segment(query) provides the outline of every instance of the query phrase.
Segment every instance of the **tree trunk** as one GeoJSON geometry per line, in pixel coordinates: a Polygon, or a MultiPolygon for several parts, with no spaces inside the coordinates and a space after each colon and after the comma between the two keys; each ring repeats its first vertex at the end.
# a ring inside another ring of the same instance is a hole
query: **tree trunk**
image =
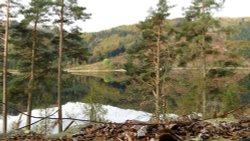
{"type": "Polygon", "coordinates": [[[25,129],[29,130],[31,129],[31,125],[29,124],[31,124],[32,108],[32,96],[34,84],[35,67],[35,59],[36,51],[37,35],[37,29],[38,19],[36,19],[34,23],[34,25],[32,35],[32,44],[31,65],[30,78],[28,83],[28,87],[27,92],[28,90],[27,108],[27,114],[30,116],[27,116],[26,124],[27,128],[25,129]]]}
{"type": "Polygon", "coordinates": [[[58,79],[57,86],[57,93],[58,97],[57,95],[58,109],[58,132],[62,132],[63,131],[62,120],[62,108],[61,91],[61,87],[62,71],[62,57],[63,41],[63,31],[64,15],[64,0],[61,0],[61,4],[60,19],[60,27],[59,31],[60,37],[59,45],[58,56],[59,54],[58,59],[58,76],[57,81],[58,79]]]}
{"type": "Polygon", "coordinates": [[[207,68],[206,62],[207,64],[206,59],[206,53],[203,45],[202,55],[203,53],[202,57],[203,61],[202,74],[203,85],[202,90],[202,108],[203,118],[207,117],[206,116],[206,102],[207,104],[206,93],[207,88],[206,79],[206,70],[207,72],[206,68],[207,68]]]}
{"type": "Polygon", "coordinates": [[[7,61],[8,57],[8,44],[9,28],[9,14],[10,4],[10,0],[5,1],[7,2],[6,5],[7,3],[6,12],[6,19],[5,30],[4,45],[3,62],[3,94],[2,101],[4,104],[2,106],[3,123],[2,128],[3,126],[2,131],[3,129],[3,134],[6,135],[7,129],[7,71],[8,59],[7,61]]]}
{"type": "MultiPolygon", "coordinates": [[[[201,47],[202,51],[202,64],[203,62],[202,73],[203,84],[202,91],[202,108],[203,118],[206,118],[206,105],[207,101],[206,96],[207,94],[206,93],[207,89],[206,78],[207,65],[206,58],[206,53],[205,42],[205,38],[206,34],[204,33],[203,35],[201,47]]],[[[205,2],[206,1],[202,0],[202,13],[205,13],[205,2]]]]}
{"type": "Polygon", "coordinates": [[[155,71],[156,75],[156,83],[155,94],[156,92],[155,97],[155,109],[156,119],[159,124],[160,120],[160,43],[161,45],[160,40],[161,29],[159,28],[157,32],[157,44],[156,42],[157,46],[156,44],[157,49],[156,54],[156,67],[155,69],[156,73],[155,71]]]}

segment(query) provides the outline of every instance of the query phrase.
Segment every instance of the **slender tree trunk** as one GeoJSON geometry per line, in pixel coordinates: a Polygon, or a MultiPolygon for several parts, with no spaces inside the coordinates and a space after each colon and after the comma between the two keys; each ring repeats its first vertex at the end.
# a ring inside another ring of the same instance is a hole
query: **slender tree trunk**
{"type": "MultiPolygon", "coordinates": [[[[205,32],[203,35],[201,47],[202,51],[202,64],[203,62],[202,73],[203,84],[202,93],[202,108],[203,118],[207,117],[206,116],[206,107],[207,101],[206,94],[207,96],[206,91],[207,91],[206,76],[207,66],[206,55],[205,40],[205,32]]],[[[205,13],[205,2],[206,1],[202,0],[202,13],[205,13]]]]}
{"type": "Polygon", "coordinates": [[[202,55],[203,53],[202,58],[203,59],[202,62],[203,62],[202,73],[203,84],[202,93],[202,110],[203,116],[205,119],[206,115],[206,105],[207,101],[206,94],[207,96],[206,91],[207,91],[206,76],[206,70],[207,66],[206,57],[206,53],[204,48],[203,46],[202,55]]]}
{"type": "Polygon", "coordinates": [[[64,0],[61,0],[61,4],[60,19],[60,38],[59,45],[58,56],[59,54],[58,59],[58,76],[57,80],[58,78],[57,87],[57,93],[58,97],[57,95],[58,109],[59,109],[58,112],[58,132],[62,132],[63,131],[62,120],[62,108],[61,87],[62,71],[62,57],[63,41],[63,31],[64,15],[64,0]]]}
{"type": "Polygon", "coordinates": [[[160,120],[160,43],[161,45],[160,40],[161,29],[159,28],[157,32],[157,44],[156,42],[157,46],[156,44],[157,49],[156,54],[156,69],[155,67],[156,75],[156,83],[155,94],[156,92],[155,97],[155,109],[156,119],[159,124],[160,120]]]}
{"type": "Polygon", "coordinates": [[[9,14],[10,4],[10,0],[7,0],[6,3],[7,4],[6,11],[6,19],[5,30],[4,45],[3,62],[3,96],[2,101],[4,104],[2,106],[3,122],[2,128],[4,136],[5,134],[6,136],[7,130],[7,71],[8,59],[7,61],[8,57],[8,45],[9,29],[9,14]]]}
{"type": "Polygon", "coordinates": [[[36,19],[34,23],[34,25],[32,35],[32,44],[31,61],[31,65],[30,78],[28,83],[28,87],[27,92],[28,90],[27,108],[27,114],[30,116],[27,116],[26,124],[27,128],[27,130],[30,130],[31,128],[30,124],[31,124],[32,107],[32,96],[34,85],[35,66],[35,59],[36,51],[37,35],[37,29],[38,19],[36,19]]]}
{"type": "Polygon", "coordinates": [[[164,122],[167,122],[167,116],[166,118],[167,110],[167,100],[165,96],[164,96],[162,100],[163,105],[162,103],[163,111],[162,111],[164,122]]]}

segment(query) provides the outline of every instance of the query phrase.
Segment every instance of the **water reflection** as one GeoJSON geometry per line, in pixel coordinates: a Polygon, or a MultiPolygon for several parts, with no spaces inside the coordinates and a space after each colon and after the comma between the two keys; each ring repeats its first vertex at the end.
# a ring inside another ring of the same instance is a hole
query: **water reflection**
{"type": "MultiPolygon", "coordinates": [[[[105,115],[105,110],[101,109],[99,104],[107,105],[111,105],[116,107],[143,110],[147,112],[154,112],[153,95],[145,95],[130,91],[131,86],[127,86],[124,82],[126,78],[125,73],[79,73],[77,74],[64,74],[63,77],[62,98],[63,104],[70,102],[83,102],[89,104],[85,111],[91,120],[103,120],[102,115],[105,115]]],[[[229,111],[242,104],[249,102],[250,97],[249,94],[249,76],[247,76],[239,83],[230,83],[230,85],[226,86],[218,92],[210,92],[207,97],[206,109],[207,115],[211,117],[224,112],[229,111]],[[241,92],[243,88],[239,89],[238,85],[244,86],[244,92],[241,92]]],[[[189,114],[193,112],[202,112],[201,108],[202,104],[201,97],[197,91],[199,88],[194,87],[193,89],[186,90],[188,86],[190,88],[189,82],[185,82],[184,79],[182,84],[182,80],[178,80],[178,85],[174,84],[173,87],[178,87],[177,91],[169,89],[166,96],[162,97],[165,101],[164,110],[168,113],[173,113],[181,115],[189,114]],[[184,83],[187,87],[181,87],[184,83]]],[[[56,74],[49,74],[51,75],[41,76],[35,84],[35,88],[33,96],[33,109],[40,108],[56,107],[56,95],[57,97],[56,88],[56,74]]],[[[10,106],[17,108],[21,111],[25,111],[26,107],[26,95],[27,77],[23,76],[14,76],[9,83],[9,92],[10,106]]],[[[19,114],[15,111],[10,109],[9,113],[13,115],[19,114]]]]}

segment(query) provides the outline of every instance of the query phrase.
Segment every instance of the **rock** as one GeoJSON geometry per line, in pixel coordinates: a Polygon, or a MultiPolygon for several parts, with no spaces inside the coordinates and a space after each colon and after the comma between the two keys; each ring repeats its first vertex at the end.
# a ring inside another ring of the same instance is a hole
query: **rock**
{"type": "Polygon", "coordinates": [[[147,133],[148,126],[142,126],[137,132],[137,138],[145,137],[147,133]]]}

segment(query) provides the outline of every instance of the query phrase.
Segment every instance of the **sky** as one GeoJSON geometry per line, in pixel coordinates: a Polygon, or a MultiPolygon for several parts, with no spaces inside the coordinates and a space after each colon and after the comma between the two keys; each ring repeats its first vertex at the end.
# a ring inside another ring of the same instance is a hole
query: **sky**
{"type": "MultiPolygon", "coordinates": [[[[155,7],[158,1],[159,0],[78,0],[80,5],[87,8],[87,12],[92,14],[91,18],[83,23],[78,23],[82,27],[82,31],[87,32],[95,32],[123,25],[129,25],[137,23],[144,20],[148,16],[148,12],[151,7],[155,7]]],[[[225,5],[224,3],[223,9],[218,12],[214,13],[214,16],[225,17],[249,17],[250,15],[249,4],[250,6],[250,0],[226,0],[225,5]]],[[[183,17],[183,13],[182,8],[190,5],[191,0],[168,0],[170,5],[177,5],[170,10],[171,15],[169,18],[183,17]]]]}

